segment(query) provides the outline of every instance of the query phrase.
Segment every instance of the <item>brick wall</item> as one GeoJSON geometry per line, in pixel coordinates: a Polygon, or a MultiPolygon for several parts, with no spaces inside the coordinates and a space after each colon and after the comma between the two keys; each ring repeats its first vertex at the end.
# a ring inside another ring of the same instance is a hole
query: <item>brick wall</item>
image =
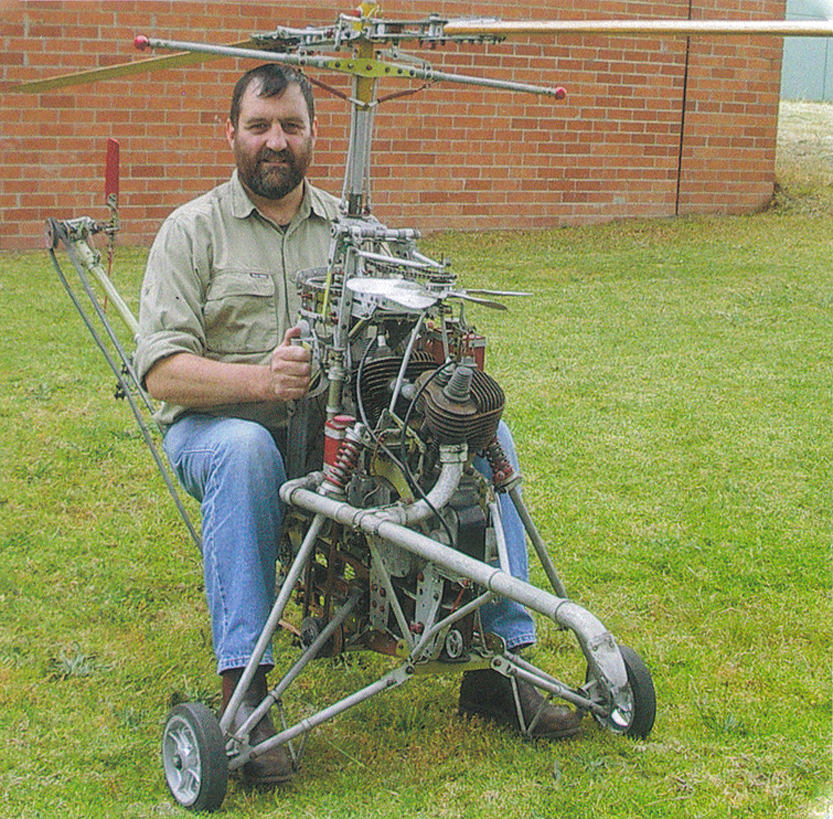
{"type": "MultiPolygon", "coordinates": [[[[765,205],[772,193],[781,45],[775,38],[673,39],[571,35],[546,44],[519,41],[493,46],[454,45],[423,53],[436,68],[567,87],[569,97],[561,102],[486,89],[438,84],[414,96],[382,104],[376,117],[373,199],[376,214],[387,223],[433,229],[537,228],[634,216],[750,211],[765,205]]],[[[224,44],[279,25],[326,24],[351,6],[301,0],[286,5],[273,2],[63,2],[0,2],[0,250],[40,246],[44,218],[88,215],[103,219],[103,167],[107,137],[120,140],[122,243],[147,243],[169,210],[227,177],[232,163],[222,134],[230,89],[236,77],[253,63],[229,59],[34,95],[8,92],[13,83],[142,58],[131,47],[135,33],[224,44]]],[[[619,0],[576,0],[569,11],[553,1],[524,4],[522,13],[491,0],[475,3],[438,0],[422,5],[392,0],[384,4],[385,16],[416,18],[435,11],[448,16],[489,16],[519,19],[649,17],[750,19],[783,16],[784,0],[619,0]]],[[[312,178],[326,189],[339,193],[348,121],[345,102],[319,92],[320,135],[312,178]]],[[[343,75],[310,71],[313,76],[345,91],[349,84],[343,75]]],[[[404,87],[392,82],[381,93],[404,87]]]]}

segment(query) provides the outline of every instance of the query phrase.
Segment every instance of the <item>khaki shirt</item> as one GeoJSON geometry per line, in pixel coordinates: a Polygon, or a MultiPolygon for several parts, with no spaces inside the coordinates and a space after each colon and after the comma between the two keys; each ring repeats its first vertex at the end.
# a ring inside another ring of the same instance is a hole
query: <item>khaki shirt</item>
{"type": "MultiPolygon", "coordinates": [[[[306,182],[304,200],[292,221],[284,230],[262,215],[248,197],[235,171],[229,181],[171,213],[162,226],[150,250],[140,301],[138,346],[133,360],[136,373],[141,382],[157,361],[182,351],[217,361],[266,364],[288,328],[297,322],[299,303],[294,277],[299,270],[327,265],[330,241],[330,224],[338,215],[338,200],[306,182]]],[[[261,402],[191,409],[215,415],[251,418],[273,429],[286,425],[286,404],[279,402],[261,402]]],[[[155,417],[163,425],[169,425],[189,409],[164,402],[155,417]]]]}

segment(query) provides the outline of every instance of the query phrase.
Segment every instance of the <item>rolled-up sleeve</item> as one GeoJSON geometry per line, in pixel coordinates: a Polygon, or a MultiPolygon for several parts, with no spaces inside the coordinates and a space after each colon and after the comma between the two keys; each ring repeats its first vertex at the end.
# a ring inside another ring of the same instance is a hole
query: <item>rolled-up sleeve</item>
{"type": "Polygon", "coordinates": [[[140,297],[139,332],[134,359],[135,373],[142,383],[150,369],[161,359],[183,352],[204,356],[206,337],[203,308],[207,283],[207,268],[208,236],[201,236],[201,231],[192,223],[186,226],[182,219],[172,216],[162,226],[153,244],[149,255],[140,297]]]}

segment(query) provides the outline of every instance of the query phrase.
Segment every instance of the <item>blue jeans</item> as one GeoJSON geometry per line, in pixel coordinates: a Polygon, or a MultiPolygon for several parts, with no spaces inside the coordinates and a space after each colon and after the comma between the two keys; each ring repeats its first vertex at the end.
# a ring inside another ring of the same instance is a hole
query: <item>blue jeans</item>
{"type": "MultiPolygon", "coordinates": [[[[252,653],[274,601],[275,575],[283,508],[278,489],[287,478],[282,457],[269,431],[253,421],[194,414],[185,416],[169,428],[164,439],[164,449],[183,488],[201,503],[203,570],[218,672],[244,666],[252,653]]],[[[482,608],[483,627],[505,639],[508,649],[535,642],[534,622],[524,608],[511,601],[504,600],[482,608]]],[[[509,497],[503,494],[500,500],[511,570],[514,576],[527,580],[528,565],[524,528],[509,497]]],[[[517,458],[509,429],[501,423],[498,437],[516,469],[517,458]]],[[[261,664],[273,665],[273,656],[268,650],[261,664]]],[[[477,467],[488,475],[488,464],[480,458],[477,467]]]]}
{"type": "MultiPolygon", "coordinates": [[[[512,600],[502,599],[497,602],[488,604],[481,609],[481,621],[485,633],[493,633],[505,640],[507,649],[515,649],[534,643],[536,638],[534,621],[524,607],[512,600]]],[[[511,575],[523,581],[528,581],[529,569],[525,529],[512,501],[507,492],[498,495],[511,575]]],[[[501,421],[498,426],[497,437],[513,468],[519,473],[519,462],[511,432],[505,422],[501,421]]],[[[472,465],[485,476],[491,479],[492,471],[485,458],[475,457],[472,465]]]]}

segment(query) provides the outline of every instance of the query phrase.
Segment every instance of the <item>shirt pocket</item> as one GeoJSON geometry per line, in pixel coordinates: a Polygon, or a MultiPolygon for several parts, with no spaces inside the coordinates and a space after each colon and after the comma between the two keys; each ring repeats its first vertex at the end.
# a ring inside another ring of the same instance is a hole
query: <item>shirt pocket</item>
{"type": "Polygon", "coordinates": [[[208,288],[204,310],[207,350],[217,354],[254,354],[272,351],[278,344],[278,327],[275,283],[269,274],[240,271],[224,271],[215,273],[208,288]]]}

